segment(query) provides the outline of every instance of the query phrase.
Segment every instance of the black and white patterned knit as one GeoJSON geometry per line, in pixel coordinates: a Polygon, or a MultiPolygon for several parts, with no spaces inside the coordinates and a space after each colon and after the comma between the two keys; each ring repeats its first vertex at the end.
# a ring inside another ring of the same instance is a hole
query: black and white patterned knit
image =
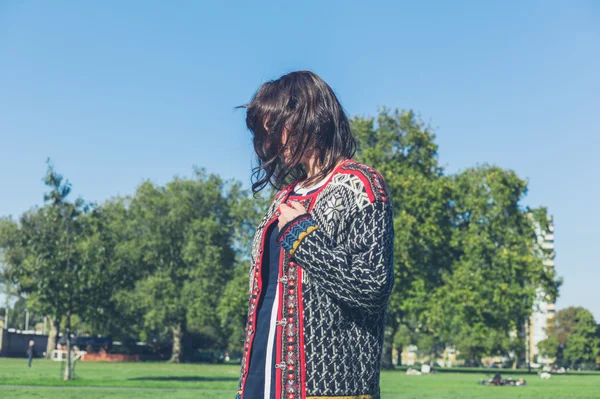
{"type": "Polygon", "coordinates": [[[238,398],[255,399],[244,396],[243,389],[246,381],[248,353],[252,350],[255,303],[261,292],[260,271],[264,243],[263,234],[271,223],[277,223],[279,205],[293,201],[301,202],[309,212],[282,226],[278,239],[284,251],[279,279],[282,295],[278,325],[276,360],[278,365],[276,395],[278,399],[343,397],[366,399],[379,398],[379,379],[385,321],[385,311],[393,283],[393,210],[382,176],[371,168],[348,159],[334,171],[327,183],[314,193],[304,196],[290,196],[292,185],[285,188],[278,194],[257,230],[253,246],[250,276],[250,302],[244,355],[238,394],[238,398]]]}

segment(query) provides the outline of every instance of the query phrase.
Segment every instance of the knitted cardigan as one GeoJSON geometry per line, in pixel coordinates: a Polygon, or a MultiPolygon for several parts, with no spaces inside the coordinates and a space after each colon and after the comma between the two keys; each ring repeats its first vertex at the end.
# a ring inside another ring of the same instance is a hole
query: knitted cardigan
{"type": "Polygon", "coordinates": [[[279,205],[294,200],[302,203],[308,212],[287,223],[280,231],[278,240],[282,247],[278,284],[281,293],[276,333],[276,399],[326,399],[379,399],[379,380],[387,302],[393,285],[393,210],[385,184],[378,171],[349,159],[338,166],[324,185],[313,193],[300,197],[289,197],[296,182],[278,193],[258,227],[253,241],[250,274],[250,296],[243,357],[237,399],[261,399],[243,397],[255,329],[255,314],[261,292],[261,268],[266,232],[271,223],[278,223],[279,205]]]}

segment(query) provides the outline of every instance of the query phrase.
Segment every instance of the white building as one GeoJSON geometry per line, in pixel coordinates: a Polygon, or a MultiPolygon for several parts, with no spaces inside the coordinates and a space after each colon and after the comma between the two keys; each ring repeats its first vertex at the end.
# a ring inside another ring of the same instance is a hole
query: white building
{"type": "MultiPolygon", "coordinates": [[[[540,289],[537,294],[533,312],[530,319],[527,344],[530,361],[536,363],[544,363],[548,359],[538,358],[539,353],[538,344],[543,340],[547,338],[546,329],[549,322],[554,318],[556,310],[556,304],[540,289]]],[[[555,248],[554,239],[554,227],[553,218],[548,215],[548,228],[545,232],[538,224],[536,230],[539,246],[539,251],[538,255],[542,258],[544,266],[549,269],[554,269],[555,248]]]]}

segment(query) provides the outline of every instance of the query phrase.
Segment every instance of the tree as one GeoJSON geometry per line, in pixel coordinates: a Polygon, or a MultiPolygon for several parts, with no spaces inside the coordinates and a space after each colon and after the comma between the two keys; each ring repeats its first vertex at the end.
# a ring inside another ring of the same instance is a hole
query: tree
{"type": "Polygon", "coordinates": [[[526,183],[513,172],[486,165],[469,169],[455,176],[452,202],[455,215],[452,244],[458,255],[451,268],[442,274],[443,283],[432,297],[431,321],[445,342],[456,346],[461,352],[466,353],[469,363],[477,364],[482,355],[500,351],[507,355],[511,349],[518,350],[517,359],[523,356],[524,326],[532,311],[537,292],[541,289],[550,298],[555,297],[560,283],[556,278],[553,269],[546,268],[541,257],[537,256],[538,242],[530,210],[522,208],[519,203],[526,192],[526,183]]]}
{"type": "Polygon", "coordinates": [[[411,111],[391,111],[383,107],[376,119],[355,117],[351,124],[358,143],[356,159],[378,169],[385,179],[394,209],[395,246],[395,282],[388,309],[387,327],[383,361],[384,366],[390,367],[392,363],[393,339],[402,324],[410,328],[413,334],[428,333],[428,304],[433,292],[442,283],[441,274],[450,267],[454,256],[450,241],[452,235],[451,186],[438,163],[437,153],[438,149],[433,131],[411,111]]]}
{"type": "MultiPolygon", "coordinates": [[[[46,357],[50,358],[52,352],[56,346],[60,323],[62,307],[56,308],[47,301],[40,302],[37,298],[42,298],[53,290],[62,288],[56,275],[49,273],[53,280],[38,284],[38,278],[44,278],[38,274],[30,275],[30,271],[35,274],[35,269],[43,267],[41,262],[32,261],[33,253],[33,248],[29,246],[29,240],[39,238],[42,234],[50,240],[45,252],[45,258],[49,259],[53,250],[52,244],[57,244],[59,229],[52,230],[52,226],[47,223],[47,208],[34,208],[23,214],[17,222],[10,219],[4,219],[0,225],[0,245],[2,249],[5,281],[13,286],[13,293],[29,293],[28,297],[31,307],[43,314],[47,315],[50,325],[49,337],[46,350],[46,357]]],[[[35,250],[40,251],[39,245],[35,250]]],[[[57,266],[58,259],[54,265],[57,266]]]]}
{"type": "Polygon", "coordinates": [[[126,290],[132,290],[137,282],[143,275],[136,261],[141,255],[141,249],[136,246],[136,241],[132,239],[133,235],[132,226],[128,213],[129,199],[125,198],[114,198],[94,208],[89,217],[89,233],[85,242],[85,254],[101,267],[95,269],[103,275],[89,275],[93,282],[88,289],[91,290],[89,299],[95,301],[86,307],[86,313],[82,315],[84,322],[96,333],[101,335],[125,338],[135,335],[139,329],[139,314],[127,312],[120,306],[119,295],[126,290]]]}
{"type": "Polygon", "coordinates": [[[206,325],[218,326],[219,322],[216,310],[223,290],[233,273],[234,255],[232,240],[235,224],[230,211],[238,200],[240,191],[237,184],[228,185],[215,175],[208,175],[202,170],[196,170],[194,179],[175,179],[163,187],[146,182],[139,186],[131,202],[128,212],[132,225],[132,244],[137,250],[132,252],[131,262],[136,262],[143,275],[130,293],[122,293],[121,300],[133,309],[142,310],[144,329],[165,333],[162,328],[169,328],[173,341],[171,362],[184,361],[184,339],[189,325],[200,326],[206,325]]]}
{"type": "Polygon", "coordinates": [[[17,293],[17,289],[11,277],[11,264],[20,264],[24,255],[22,249],[19,245],[19,240],[18,236],[19,228],[18,223],[9,217],[0,218],[0,286],[5,297],[4,307],[2,313],[4,317],[4,328],[8,328],[12,321],[12,313],[10,309],[10,300],[17,293]]]}
{"type": "Polygon", "coordinates": [[[36,309],[50,318],[51,327],[47,355],[51,354],[55,344],[61,319],[65,317],[65,331],[68,353],[64,379],[69,381],[72,377],[71,340],[71,321],[73,316],[89,318],[98,311],[108,295],[106,291],[97,287],[103,287],[102,280],[105,275],[104,255],[99,247],[90,239],[95,231],[92,207],[80,198],[72,202],[68,200],[71,189],[70,183],[55,171],[50,163],[44,181],[49,190],[44,197],[45,205],[41,208],[35,208],[21,216],[18,224],[6,227],[12,231],[11,240],[3,239],[3,250],[7,267],[7,274],[17,286],[20,293],[28,295],[28,303],[33,304],[36,309]]]}
{"type": "Polygon", "coordinates": [[[32,329],[36,323],[42,321],[42,318],[34,312],[32,310],[30,305],[25,297],[21,296],[17,296],[17,300],[15,302],[13,306],[10,310],[11,316],[11,327],[21,330],[32,329]]]}
{"type": "Polygon", "coordinates": [[[577,368],[594,368],[596,363],[596,359],[600,354],[600,338],[597,333],[598,326],[592,314],[587,309],[580,307],[570,307],[557,312],[555,317],[551,323],[547,326],[547,332],[548,338],[539,344],[539,348],[544,356],[555,358],[555,363],[566,367],[577,368]]]}
{"type": "Polygon", "coordinates": [[[414,345],[416,341],[414,334],[414,330],[409,328],[406,324],[399,325],[399,327],[394,337],[393,344],[393,348],[397,348],[398,354],[398,361],[397,365],[402,365],[402,355],[405,349],[410,345],[414,345]]]}
{"type": "Polygon", "coordinates": [[[248,272],[249,268],[249,262],[245,262],[236,266],[233,273],[233,277],[227,284],[223,292],[221,301],[218,306],[218,310],[221,326],[221,330],[226,338],[227,351],[242,351],[243,347],[245,328],[248,310],[249,290],[248,272]]]}
{"type": "Polygon", "coordinates": [[[236,261],[232,277],[225,288],[218,309],[222,330],[227,339],[227,350],[232,351],[242,351],[243,347],[250,293],[249,292],[250,252],[253,238],[256,228],[264,215],[275,194],[274,190],[270,189],[253,199],[247,192],[240,192],[238,196],[239,200],[233,204],[231,211],[235,221],[236,229],[234,240],[236,251],[236,261]]]}

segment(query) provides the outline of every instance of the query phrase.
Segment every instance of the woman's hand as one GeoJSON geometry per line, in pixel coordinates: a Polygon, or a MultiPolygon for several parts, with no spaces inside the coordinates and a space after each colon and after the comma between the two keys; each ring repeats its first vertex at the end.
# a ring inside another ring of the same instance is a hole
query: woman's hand
{"type": "Polygon", "coordinates": [[[301,215],[307,213],[306,209],[300,203],[295,201],[291,201],[290,205],[286,204],[282,204],[279,206],[280,214],[279,219],[278,226],[280,230],[290,221],[301,215]]]}

